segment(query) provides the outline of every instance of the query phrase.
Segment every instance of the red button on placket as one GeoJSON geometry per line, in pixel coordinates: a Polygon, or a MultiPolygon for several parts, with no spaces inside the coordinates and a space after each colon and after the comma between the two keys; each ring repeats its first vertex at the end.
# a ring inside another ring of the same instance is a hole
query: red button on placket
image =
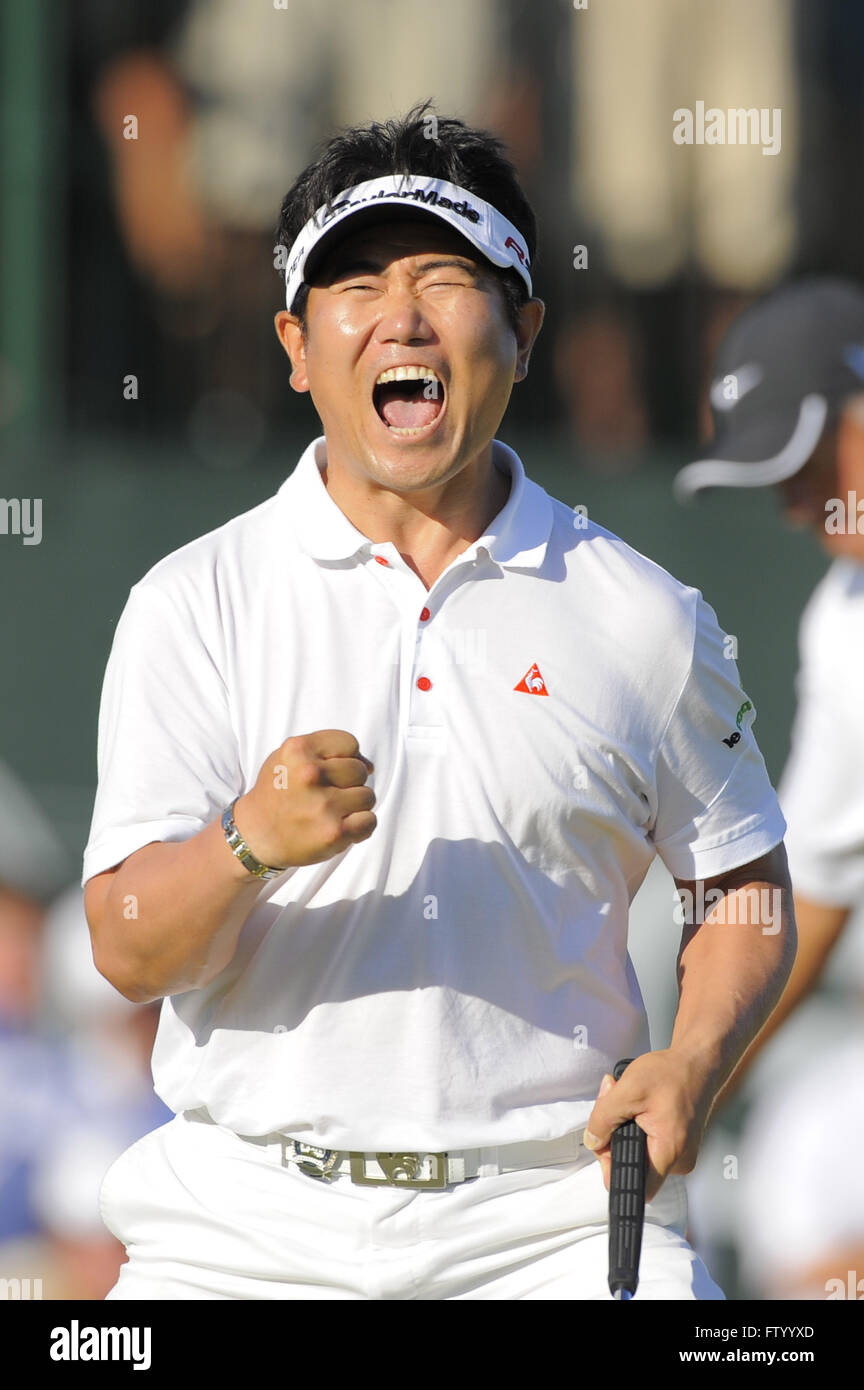
{"type": "Polygon", "coordinates": [[[424,622],[429,620],[431,615],[430,610],[425,606],[421,612],[420,620],[424,622]]]}
{"type": "Polygon", "coordinates": [[[375,556],[376,561],[380,564],[387,566],[390,564],[387,558],[383,556],[375,556]]]}
{"type": "Polygon", "coordinates": [[[420,690],[427,691],[432,688],[432,683],[430,679],[424,676],[420,676],[416,682],[417,686],[420,690]]]}

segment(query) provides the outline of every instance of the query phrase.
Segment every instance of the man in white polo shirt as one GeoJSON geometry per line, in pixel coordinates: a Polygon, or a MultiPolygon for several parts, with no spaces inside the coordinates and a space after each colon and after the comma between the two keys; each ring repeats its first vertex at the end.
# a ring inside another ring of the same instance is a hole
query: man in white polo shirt
{"type": "Polygon", "coordinates": [[[130,999],[165,999],[153,1061],[156,1089],[178,1117],[125,1152],[102,1184],[102,1216],[130,1253],[112,1298],[419,1299],[606,1298],[609,1142],[613,1128],[634,1115],[648,1135],[649,1189],[638,1298],[722,1298],[685,1238],[683,1174],[692,1168],[713,1098],[780,994],[795,952],[780,813],[751,730],[752,714],[712,611],[697,593],[543,491],[496,435],[514,382],[524,378],[544,308],[532,291],[535,220],[497,140],[441,117],[433,139],[422,107],[401,121],[343,132],[295,182],[282,207],[287,307],[276,320],[296,391],[310,391],[323,426],[275,497],[160,561],[131,591],[109,660],[99,721],[99,790],[83,870],[96,964],[130,999]],[[697,879],[718,890],[719,907],[682,937],[680,1006],[671,1048],[651,1053],[642,1001],[627,953],[627,910],[656,852],[691,894],[697,879]],[[752,888],[775,890],[783,910],[752,909],[752,888]],[[617,1084],[608,1074],[622,1056],[636,1057],[617,1084]]]}

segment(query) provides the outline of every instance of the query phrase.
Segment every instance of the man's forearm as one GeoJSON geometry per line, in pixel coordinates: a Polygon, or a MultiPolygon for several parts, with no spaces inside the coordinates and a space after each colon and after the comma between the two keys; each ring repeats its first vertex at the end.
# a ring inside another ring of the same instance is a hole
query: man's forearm
{"type": "Polygon", "coordinates": [[[235,858],[227,844],[219,820],[182,843],[153,842],[130,856],[114,873],[88,883],[86,901],[96,966],[122,994],[136,1002],[145,1002],[205,985],[226,967],[234,955],[242,927],[264,885],[235,858]]]}
{"type": "Polygon", "coordinates": [[[720,883],[725,895],[706,916],[702,925],[685,928],[679,960],[679,1004],[669,1050],[684,1057],[713,1101],[778,1002],[794,963],[796,947],[796,928],[790,887],[776,878],[738,883],[732,878],[720,883]]]}
{"type": "MultiPolygon", "coordinates": [[[[128,998],[141,1002],[206,986],[232,961],[243,925],[265,881],[250,874],[231,851],[218,820],[183,843],[153,842],[134,853],[115,871],[93,877],[85,888],[85,903],[97,968],[128,998]]],[[[289,737],[264,760],[254,787],[235,801],[236,828],[258,861],[280,870],[321,863],[368,839],[377,825],[374,791],[365,784],[375,765],[360,752],[357,739],[349,731],[328,729],[289,737]]]]}
{"type": "MultiPolygon", "coordinates": [[[[780,844],[760,858],[727,873],[704,881],[705,901],[713,904],[703,923],[685,926],[679,958],[679,1006],[669,1048],[637,1056],[618,1082],[605,1075],[585,1132],[585,1144],[597,1155],[609,1186],[611,1137],[616,1127],[634,1117],[648,1136],[648,1200],[653,1199],[667,1173],[692,1172],[715,1096],[780,996],[795,957],[796,933],[785,851],[780,844]],[[708,890],[719,890],[719,895],[708,899],[708,890]]],[[[695,883],[676,879],[676,885],[690,904],[700,899],[695,883]]]]}

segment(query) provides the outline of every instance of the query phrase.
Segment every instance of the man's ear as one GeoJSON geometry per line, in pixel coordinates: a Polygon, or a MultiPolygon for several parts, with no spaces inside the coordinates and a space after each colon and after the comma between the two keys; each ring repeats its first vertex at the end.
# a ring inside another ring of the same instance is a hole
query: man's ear
{"type": "Polygon", "coordinates": [[[542,325],[545,314],[545,303],[537,297],[528,300],[520,309],[517,336],[517,360],[513,381],[523,380],[527,375],[529,358],[535,341],[542,325]]]}
{"type": "Polygon", "coordinates": [[[281,310],[275,315],[274,322],[276,332],[281,344],[292,364],[290,384],[294,390],[302,393],[310,390],[306,370],[306,346],[302,328],[299,319],[286,310],[281,310]]]}

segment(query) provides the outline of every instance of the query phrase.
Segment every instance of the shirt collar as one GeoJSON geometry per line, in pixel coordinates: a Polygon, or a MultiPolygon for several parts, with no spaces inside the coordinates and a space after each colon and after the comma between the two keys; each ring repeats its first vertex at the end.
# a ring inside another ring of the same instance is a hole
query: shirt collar
{"type": "MultiPolygon", "coordinates": [[[[316,560],[334,560],[366,557],[375,544],[352,524],[329,494],[321,476],[321,470],[326,461],[326,439],[322,436],[310,443],[278,493],[281,508],[290,519],[298,545],[316,560]]],[[[467,547],[460,558],[471,558],[482,549],[498,564],[522,568],[539,568],[543,563],[553,521],[551,500],[543,489],[526,476],[521,460],[515,452],[499,440],[493,440],[493,462],[512,478],[510,495],[504,507],[491,523],[486,533],[467,547]]]]}

